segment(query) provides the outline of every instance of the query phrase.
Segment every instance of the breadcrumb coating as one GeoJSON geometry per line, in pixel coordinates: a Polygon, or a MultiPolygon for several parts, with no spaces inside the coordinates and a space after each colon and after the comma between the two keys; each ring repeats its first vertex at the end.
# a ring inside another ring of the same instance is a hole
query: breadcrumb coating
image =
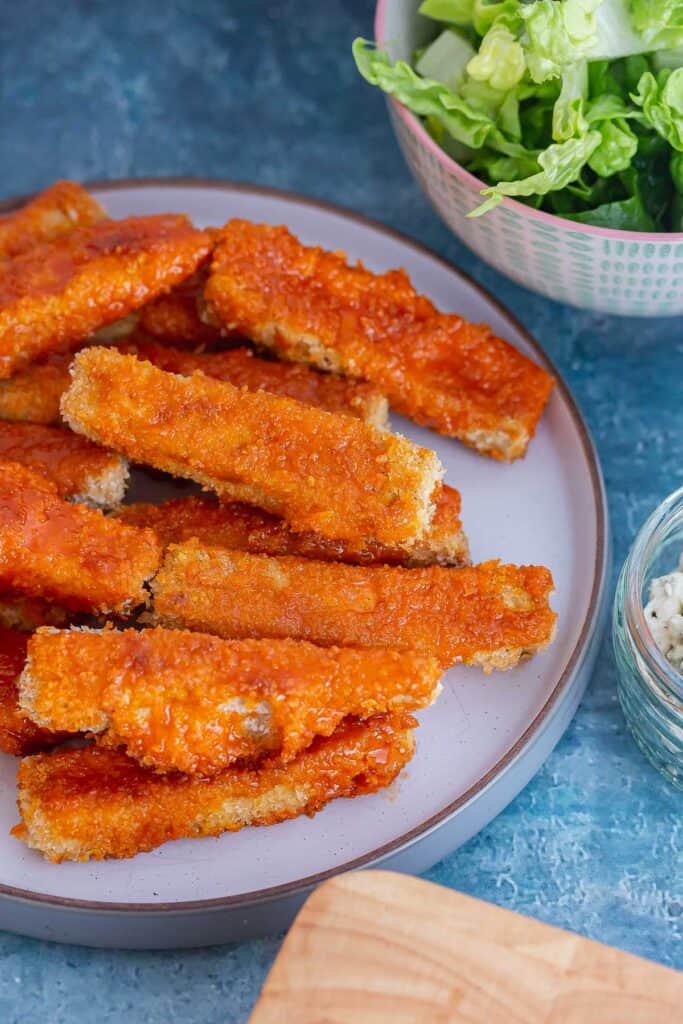
{"type": "Polygon", "coordinates": [[[162,625],[194,629],[226,637],[290,637],[320,644],[412,650],[436,656],[444,668],[460,662],[489,670],[513,668],[522,658],[543,649],[553,639],[556,616],[548,605],[553,586],[552,575],[545,567],[504,565],[494,561],[459,569],[434,566],[408,569],[384,566],[363,567],[314,561],[290,556],[274,557],[203,546],[195,540],[167,548],[161,568],[152,584],[154,617],[162,625]]]}
{"type": "Polygon", "coordinates": [[[209,252],[210,242],[207,234],[194,228],[185,216],[157,215],[116,221],[106,220],[32,249],[5,263],[0,278],[0,378],[9,378],[35,359],[66,346],[74,347],[104,326],[121,320],[192,273],[209,252]]]}
{"type": "Polygon", "coordinates": [[[238,502],[219,502],[210,496],[193,496],[170,500],[158,505],[139,503],[121,507],[116,514],[123,522],[153,529],[164,546],[196,538],[204,544],[272,555],[293,555],[325,561],[336,561],[361,565],[381,564],[410,566],[436,564],[449,565],[463,565],[469,561],[468,545],[460,517],[460,494],[451,487],[443,486],[436,501],[436,507],[432,523],[423,538],[411,547],[392,547],[369,542],[361,544],[327,538],[311,532],[294,533],[284,520],[254,507],[238,502]]]}
{"type": "Polygon", "coordinates": [[[428,299],[417,293],[403,270],[374,275],[359,262],[350,267],[343,253],[303,246],[286,228],[254,224],[245,220],[232,220],[218,231],[205,297],[210,309],[226,330],[237,332],[291,360],[369,380],[388,396],[391,407],[421,424],[458,439],[493,458],[509,461],[524,455],[553,387],[553,377],[492,332],[488,326],[471,324],[458,315],[439,313],[428,299]]]}
{"type": "Polygon", "coordinates": [[[23,464],[42,473],[54,482],[61,497],[106,509],[116,508],[123,500],[128,476],[128,465],[126,460],[116,453],[109,452],[67,429],[36,424],[0,422],[0,461],[7,460],[23,464]]]}
{"type": "Polygon", "coordinates": [[[20,209],[0,216],[0,260],[10,259],[43,243],[50,242],[69,234],[78,228],[87,227],[104,219],[106,215],[100,204],[81,186],[71,181],[59,181],[31,199],[20,209]]]}
{"type": "Polygon", "coordinates": [[[63,737],[36,725],[20,710],[18,702],[18,681],[25,662],[28,638],[26,634],[0,627],[0,751],[15,756],[23,756],[47,749],[58,743],[63,737]]]}
{"type": "Polygon", "coordinates": [[[409,715],[385,715],[360,723],[351,720],[342,724],[331,737],[318,740],[287,765],[273,758],[254,768],[230,768],[209,779],[152,773],[120,752],[100,747],[65,750],[23,759],[18,772],[18,801],[22,822],[13,829],[13,835],[54,862],[96,860],[131,857],[174,839],[213,836],[250,826],[270,825],[305,814],[313,815],[336,797],[353,798],[388,786],[411,759],[415,747],[412,731],[417,722],[409,715]]]}
{"type": "Polygon", "coordinates": [[[46,425],[56,425],[61,422],[60,405],[61,398],[70,383],[69,368],[74,354],[70,351],[61,351],[48,354],[45,358],[29,365],[7,380],[0,380],[0,419],[12,422],[29,422],[46,425]]]}
{"type": "Polygon", "coordinates": [[[241,347],[214,353],[192,353],[144,339],[136,339],[127,350],[165,371],[186,376],[198,371],[217,379],[227,381],[236,387],[263,391],[283,396],[336,413],[345,413],[366,421],[381,429],[387,429],[388,406],[385,397],[373,386],[364,382],[353,381],[335,374],[325,374],[304,366],[259,358],[249,348],[241,347]]]}
{"type": "Polygon", "coordinates": [[[73,610],[106,613],[115,611],[124,614],[147,601],[145,584],[156,572],[160,558],[161,548],[154,532],[129,526],[83,505],[67,502],[60,498],[53,482],[28,467],[12,462],[0,462],[0,591],[15,589],[30,597],[47,598],[73,610]]]}
{"type": "Polygon", "coordinates": [[[167,373],[139,359],[104,348],[88,348],[74,358],[71,386],[62,399],[62,414],[73,430],[136,461],[198,482],[222,496],[247,502],[284,517],[295,532],[314,531],[324,536],[397,545],[414,543],[427,530],[433,514],[432,497],[444,471],[433,452],[348,416],[339,416],[268,392],[251,392],[197,373],[190,378],[167,373]]]}
{"type": "Polygon", "coordinates": [[[50,729],[95,734],[99,743],[124,748],[127,754],[153,770],[210,776],[238,761],[253,761],[267,754],[289,762],[319,736],[329,736],[350,714],[362,720],[388,711],[415,711],[433,702],[439,690],[440,667],[434,658],[386,650],[325,649],[294,640],[225,640],[203,634],[158,628],[139,630],[39,630],[29,641],[27,662],[20,681],[21,710],[38,724],[50,729]]]}

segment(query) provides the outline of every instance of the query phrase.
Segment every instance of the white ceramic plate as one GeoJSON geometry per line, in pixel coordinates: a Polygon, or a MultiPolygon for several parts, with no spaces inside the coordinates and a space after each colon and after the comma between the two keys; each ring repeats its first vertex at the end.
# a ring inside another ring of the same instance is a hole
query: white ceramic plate
{"type": "MultiPolygon", "coordinates": [[[[548,651],[512,672],[489,677],[460,667],[448,672],[440,701],[420,716],[416,757],[389,792],[349,801],[338,800],[317,816],[208,840],[173,842],[152,853],[117,862],[52,865],[7,835],[16,818],[13,759],[0,755],[0,926],[40,937],[113,946],[173,946],[207,944],[283,927],[309,889],[328,874],[377,863],[420,872],[475,833],[519,791],[546,758],[573,714],[590,672],[602,610],[608,545],[604,495],[596,457],[585,426],[564,384],[560,380],[527,458],[511,466],[495,463],[397,417],[393,426],[414,440],[435,449],[446,468],[446,480],[462,492],[464,521],[475,561],[499,556],[509,562],[545,564],[551,568],[558,588],[552,603],[560,616],[557,640],[548,651]]],[[[146,181],[99,186],[95,192],[114,216],[171,211],[186,211],[199,225],[219,224],[234,216],[288,226],[306,242],[344,250],[379,271],[403,265],[417,286],[441,308],[490,322],[497,332],[542,363],[548,360],[518,322],[469,279],[422,247],[354,214],[282,193],[214,182],[146,181]]],[[[148,480],[141,483],[148,499],[159,486],[148,480]]]]}

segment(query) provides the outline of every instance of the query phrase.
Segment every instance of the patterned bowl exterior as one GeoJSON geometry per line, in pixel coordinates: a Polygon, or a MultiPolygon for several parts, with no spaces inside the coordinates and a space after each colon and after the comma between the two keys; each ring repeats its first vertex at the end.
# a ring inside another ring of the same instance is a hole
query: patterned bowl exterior
{"type": "MultiPolygon", "coordinates": [[[[587,309],[630,316],[667,316],[683,314],[683,234],[628,232],[576,224],[507,199],[501,205],[478,219],[465,216],[482,201],[478,191],[485,186],[438,147],[415,116],[395,100],[389,100],[390,117],[399,143],[411,171],[440,215],[458,238],[497,270],[523,285],[550,298],[587,309]]],[[[386,28],[389,38],[395,38],[397,23],[403,27],[402,38],[410,39],[417,7],[414,1],[379,0],[375,24],[377,41],[382,45],[386,28]]]]}

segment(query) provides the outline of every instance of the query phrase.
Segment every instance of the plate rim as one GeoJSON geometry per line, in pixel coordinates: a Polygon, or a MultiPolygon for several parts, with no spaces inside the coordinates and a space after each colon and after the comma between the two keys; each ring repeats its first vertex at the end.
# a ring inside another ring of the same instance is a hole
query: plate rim
{"type": "MultiPolygon", "coordinates": [[[[140,914],[157,915],[218,910],[233,910],[303,894],[334,875],[365,868],[407,849],[441,825],[476,798],[480,797],[491,784],[509,771],[547,724],[560,699],[570,687],[589,651],[601,620],[601,609],[608,576],[609,529],[605,485],[595,444],[577,403],[554,361],[519,318],[469,274],[420,241],[376,219],[337,203],[270,186],[227,179],[178,176],[144,176],[85,181],[83,186],[90,190],[124,191],[128,189],[177,187],[201,190],[212,189],[273,198],[342,216],[391,238],[434,260],[474,289],[520,333],[538,361],[554,376],[556,389],[566,404],[588,465],[596,516],[596,553],[590,599],[580,634],[564,669],[542,707],[516,741],[496,763],[455,800],[425,821],[380,847],[344,863],[290,882],[237,895],[176,902],[114,902],[62,897],[0,883],[0,897],[53,908],[113,914],[140,914]]],[[[0,214],[16,209],[38,193],[33,192],[0,200],[0,214]]]]}

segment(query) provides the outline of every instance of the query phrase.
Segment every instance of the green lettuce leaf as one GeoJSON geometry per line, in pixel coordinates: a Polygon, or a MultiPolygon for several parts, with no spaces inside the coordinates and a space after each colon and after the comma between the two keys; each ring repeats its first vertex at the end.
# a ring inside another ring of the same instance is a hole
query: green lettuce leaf
{"type": "Polygon", "coordinates": [[[500,18],[493,24],[483,39],[478,53],[472,57],[467,66],[467,70],[470,76],[477,81],[489,84],[495,89],[506,90],[514,88],[523,77],[526,70],[526,62],[523,48],[513,32],[505,25],[505,19],[500,18]]]}
{"type": "Polygon", "coordinates": [[[577,213],[563,213],[564,218],[581,223],[624,230],[641,231],[653,231],[656,227],[655,223],[645,208],[639,196],[632,196],[627,199],[604,204],[593,209],[577,213]]]}
{"type": "Polygon", "coordinates": [[[586,57],[597,42],[597,23],[595,13],[603,0],[535,0],[535,2],[521,5],[519,12],[524,21],[528,42],[526,46],[526,61],[532,80],[541,82],[550,77],[558,76],[565,65],[572,64],[586,57]]]}
{"type": "Polygon", "coordinates": [[[638,138],[629,127],[627,121],[622,118],[608,120],[600,125],[601,142],[593,151],[588,161],[588,165],[599,177],[607,177],[627,169],[630,165],[638,149],[638,138]]]}
{"type": "Polygon", "coordinates": [[[358,70],[367,81],[393,96],[417,114],[435,119],[457,141],[469,147],[477,149],[485,145],[495,129],[495,124],[488,115],[477,111],[460,96],[442,83],[420,77],[406,62],[400,61],[393,64],[387,54],[368,41],[358,38],[353,43],[352,51],[358,70]]]}
{"type": "Polygon", "coordinates": [[[581,61],[566,67],[563,72],[561,90],[553,110],[552,135],[554,141],[563,142],[573,137],[583,135],[588,129],[588,124],[584,116],[584,104],[588,96],[588,66],[586,62],[581,61]]]}
{"type": "Polygon", "coordinates": [[[439,82],[419,76],[406,62],[400,61],[393,64],[387,54],[366,40],[355,39],[352,49],[358,70],[367,81],[393,96],[415,113],[440,124],[455,141],[473,149],[479,149],[487,145],[508,156],[521,157],[527,152],[517,139],[507,136],[496,121],[497,117],[509,124],[516,120],[516,98],[505,92],[496,90],[482,83],[465,81],[458,93],[439,82]]]}
{"type": "Polygon", "coordinates": [[[471,24],[474,5],[475,0],[424,0],[418,9],[420,14],[429,17],[446,24],[451,24],[463,27],[471,24]]]}
{"type": "Polygon", "coordinates": [[[647,211],[657,224],[666,227],[666,217],[675,192],[670,171],[671,149],[667,142],[654,132],[639,136],[638,150],[630,167],[619,176],[624,187],[629,195],[639,195],[647,211]]]}
{"type": "Polygon", "coordinates": [[[650,72],[646,72],[639,81],[637,92],[631,96],[633,101],[642,108],[644,117],[648,124],[677,151],[683,151],[683,68],[672,71],[665,69],[659,72],[656,77],[650,72]]]}
{"type": "Polygon", "coordinates": [[[475,54],[475,50],[468,41],[455,31],[448,29],[440,34],[423,52],[416,64],[416,70],[422,76],[442,83],[452,89],[456,89],[464,77],[468,63],[475,54]]]}
{"type": "Polygon", "coordinates": [[[652,63],[655,70],[660,70],[663,68],[669,68],[674,69],[683,67],[683,46],[673,49],[668,49],[657,51],[652,58],[652,63]]]}
{"type": "Polygon", "coordinates": [[[502,181],[481,191],[483,196],[488,196],[487,200],[468,215],[478,216],[497,206],[505,196],[522,197],[541,195],[564,188],[578,177],[592,154],[601,142],[601,133],[596,131],[589,131],[581,137],[570,139],[563,143],[553,144],[539,154],[538,159],[540,170],[527,178],[515,181],[502,181]]]}
{"type": "Polygon", "coordinates": [[[485,36],[494,23],[504,18],[508,28],[514,30],[521,26],[520,9],[522,5],[519,0],[474,0],[472,15],[472,23],[476,32],[481,36],[485,36]]]}
{"type": "Polygon", "coordinates": [[[668,49],[680,46],[683,42],[683,0],[630,0],[631,17],[633,25],[637,31],[641,33],[651,48],[658,48],[665,45],[668,49]]]}

